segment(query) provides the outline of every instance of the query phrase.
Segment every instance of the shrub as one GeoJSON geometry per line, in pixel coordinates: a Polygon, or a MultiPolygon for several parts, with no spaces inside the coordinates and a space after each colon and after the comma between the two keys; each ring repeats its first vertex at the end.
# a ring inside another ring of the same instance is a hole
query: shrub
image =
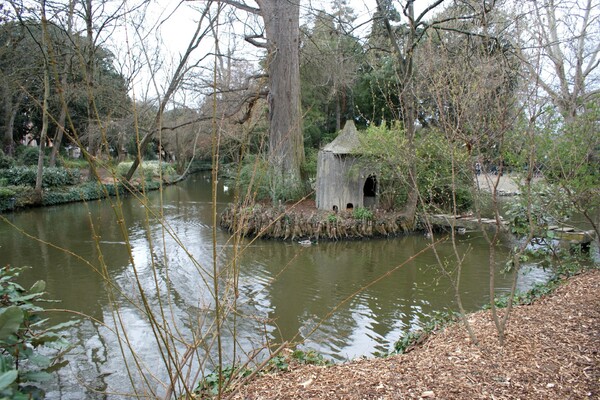
{"type": "Polygon", "coordinates": [[[512,199],[506,211],[506,215],[511,231],[516,234],[520,235],[524,235],[528,234],[530,229],[529,218],[531,218],[535,228],[544,228],[550,225],[554,225],[561,224],[568,220],[574,211],[574,206],[565,192],[553,185],[548,185],[542,182],[531,185],[531,197],[521,196],[512,199]]]}
{"type": "Polygon", "coordinates": [[[0,200],[7,198],[14,197],[16,193],[13,189],[6,187],[0,187],[0,200]]]}
{"type": "Polygon", "coordinates": [[[309,178],[316,178],[317,172],[317,168],[318,150],[313,148],[307,148],[305,151],[305,159],[302,165],[302,173],[304,177],[309,178]]]}
{"type": "Polygon", "coordinates": [[[361,137],[361,154],[363,159],[362,164],[377,174],[379,203],[382,208],[395,208],[403,205],[411,188],[408,172],[412,158],[416,164],[418,188],[425,207],[440,207],[447,210],[452,209],[452,186],[454,182],[458,210],[468,209],[472,203],[473,178],[470,167],[470,160],[467,151],[458,144],[448,141],[442,133],[429,129],[426,134],[417,135],[414,142],[416,154],[410,154],[407,141],[401,125],[397,122],[389,128],[385,126],[371,126],[361,137]]]}
{"type": "MultiPolygon", "coordinates": [[[[134,178],[139,178],[141,173],[145,181],[150,181],[162,175],[163,179],[167,180],[171,177],[176,175],[176,171],[172,164],[156,161],[144,161],[134,174],[134,178]]],[[[117,174],[122,177],[125,176],[133,164],[133,162],[121,162],[117,167],[117,174]]]]}
{"type": "Polygon", "coordinates": [[[0,150],[0,169],[6,169],[11,168],[14,164],[14,160],[13,158],[6,155],[2,152],[0,150]]]}
{"type": "Polygon", "coordinates": [[[327,221],[330,223],[337,223],[338,221],[338,216],[335,214],[329,214],[327,217],[327,221]]]}
{"type": "Polygon", "coordinates": [[[16,166],[6,170],[0,171],[0,176],[7,180],[7,185],[20,185],[35,186],[36,176],[36,172],[35,168],[29,167],[20,166],[16,166]]]}
{"type": "MultiPolygon", "coordinates": [[[[51,187],[58,187],[62,186],[73,185],[79,182],[80,178],[79,170],[71,170],[60,167],[55,167],[51,168],[45,168],[42,177],[42,186],[46,188],[51,187]]],[[[24,185],[34,187],[36,182],[37,172],[37,167],[16,166],[6,170],[0,170],[0,179],[5,179],[8,186],[9,185],[24,185]]]]}
{"type": "Polygon", "coordinates": [[[251,374],[252,370],[245,368],[240,368],[232,366],[224,367],[221,372],[222,381],[219,381],[219,376],[218,372],[213,372],[209,374],[203,379],[200,382],[195,389],[194,392],[201,396],[198,398],[211,398],[218,395],[219,389],[223,390],[228,383],[235,379],[239,379],[247,376],[251,374]]]}
{"type": "Polygon", "coordinates": [[[0,187],[0,211],[11,210],[15,208],[16,202],[16,191],[11,188],[5,187],[0,187]]]}
{"type": "Polygon", "coordinates": [[[45,168],[43,172],[43,187],[56,187],[72,185],[79,183],[80,179],[80,174],[79,170],[66,169],[61,167],[55,167],[51,168],[45,168]]]}
{"type": "Polygon", "coordinates": [[[65,159],[61,159],[61,165],[66,168],[75,169],[84,169],[88,167],[89,167],[88,161],[84,159],[79,159],[63,158],[65,159]]]}
{"type": "Polygon", "coordinates": [[[243,160],[239,176],[235,182],[231,182],[231,185],[236,185],[236,188],[243,197],[250,191],[250,197],[256,200],[265,200],[270,198],[270,179],[268,171],[268,164],[266,160],[252,155],[248,155],[243,160]]]}
{"type": "Polygon", "coordinates": [[[53,205],[71,202],[86,201],[90,201],[105,198],[107,194],[113,197],[118,192],[121,194],[125,193],[125,188],[123,185],[103,184],[95,182],[87,182],[83,184],[63,190],[53,190],[45,192],[43,198],[43,205],[53,205]]]}
{"type": "Polygon", "coordinates": [[[354,219],[368,220],[372,220],[374,216],[372,211],[369,209],[363,207],[359,207],[355,209],[354,209],[352,214],[354,219]]]}
{"type": "Polygon", "coordinates": [[[22,165],[29,166],[33,166],[37,165],[39,156],[39,147],[22,147],[20,151],[19,150],[18,160],[22,165]]]}
{"type": "Polygon", "coordinates": [[[298,363],[308,365],[327,366],[333,364],[324,358],[323,355],[312,349],[307,349],[306,351],[297,349],[292,352],[291,358],[297,361],[298,363]]]}

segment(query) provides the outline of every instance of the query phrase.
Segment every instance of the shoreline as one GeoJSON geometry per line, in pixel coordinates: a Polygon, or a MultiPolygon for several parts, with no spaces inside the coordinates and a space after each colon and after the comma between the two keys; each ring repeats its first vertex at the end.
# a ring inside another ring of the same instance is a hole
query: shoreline
{"type": "Polygon", "coordinates": [[[479,340],[479,345],[472,344],[463,325],[458,323],[434,332],[411,352],[385,358],[361,359],[328,367],[309,365],[296,366],[289,372],[262,375],[240,388],[234,399],[380,399],[429,398],[450,399],[481,398],[514,399],[520,398],[533,399],[597,398],[600,394],[600,339],[597,328],[600,323],[600,270],[593,269],[566,279],[551,293],[536,300],[530,305],[515,306],[509,319],[504,347],[500,345],[488,310],[466,315],[479,340]]]}
{"type": "Polygon", "coordinates": [[[269,239],[299,241],[308,244],[322,240],[334,241],[341,240],[355,240],[395,236],[415,231],[410,229],[406,216],[399,212],[386,212],[378,210],[357,209],[361,211],[344,211],[336,212],[316,209],[315,202],[311,200],[292,206],[269,206],[258,204],[247,207],[237,207],[231,204],[220,216],[220,227],[233,234],[238,229],[243,237],[258,237],[262,239],[269,239]]]}

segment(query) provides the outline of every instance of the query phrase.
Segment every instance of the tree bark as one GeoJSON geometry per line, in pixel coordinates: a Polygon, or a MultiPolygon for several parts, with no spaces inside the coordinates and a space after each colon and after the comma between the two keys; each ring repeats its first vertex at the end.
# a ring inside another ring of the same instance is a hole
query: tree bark
{"type": "Polygon", "coordinates": [[[44,152],[49,120],[48,115],[48,102],[50,95],[50,64],[48,46],[49,41],[48,38],[47,26],[48,22],[46,18],[45,7],[46,3],[45,0],[41,0],[42,36],[42,51],[44,54],[44,89],[42,109],[42,126],[40,136],[39,153],[36,180],[35,189],[37,200],[41,202],[42,198],[43,167],[44,161],[44,152]]]}
{"type": "Polygon", "coordinates": [[[295,1],[265,0],[258,0],[264,22],[268,49],[269,94],[268,96],[270,129],[269,140],[269,162],[275,177],[275,184],[293,188],[301,184],[300,167],[304,159],[300,91],[299,44],[300,33],[299,24],[300,5],[295,1]]]}
{"type": "MultiPolygon", "coordinates": [[[[50,168],[56,166],[56,158],[60,148],[64,134],[68,106],[67,97],[65,95],[65,91],[67,87],[67,76],[70,66],[69,58],[65,57],[60,86],[58,90],[62,93],[59,99],[61,103],[61,111],[59,116],[57,130],[54,138],[52,150],[49,163],[50,168]]],[[[74,0],[69,0],[69,10],[67,26],[67,33],[69,37],[72,35],[73,18],[74,8],[74,0]]]]}
{"type": "Polygon", "coordinates": [[[15,146],[14,139],[14,126],[17,114],[21,103],[24,97],[23,93],[19,94],[16,101],[13,104],[13,98],[12,93],[5,93],[5,100],[4,104],[5,112],[5,122],[3,142],[3,147],[4,153],[10,156],[14,155],[15,146]]]}

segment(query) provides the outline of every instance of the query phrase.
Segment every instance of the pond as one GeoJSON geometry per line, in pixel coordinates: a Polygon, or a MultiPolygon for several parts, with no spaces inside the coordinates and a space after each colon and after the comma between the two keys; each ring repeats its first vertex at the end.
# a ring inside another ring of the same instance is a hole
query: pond
{"type": "MultiPolygon", "coordinates": [[[[185,351],[184,340],[190,341],[208,331],[214,314],[214,296],[211,290],[213,260],[218,260],[220,295],[236,302],[236,313],[228,311],[223,303],[221,312],[230,315],[222,331],[223,362],[244,361],[253,350],[287,341],[301,349],[315,349],[329,359],[337,361],[389,352],[400,335],[438,313],[456,309],[451,281],[441,269],[437,258],[452,272],[456,265],[455,251],[450,240],[437,245],[437,256],[427,247],[431,242],[421,234],[367,241],[322,242],[307,247],[293,242],[245,239],[236,247],[227,232],[212,228],[213,213],[210,176],[197,175],[180,184],[149,194],[146,204],[132,196],[122,199],[120,207],[108,200],[29,210],[6,215],[9,222],[0,222],[0,257],[3,265],[32,267],[22,275],[22,286],[29,286],[39,279],[47,281],[48,298],[61,301],[49,306],[69,311],[52,313],[53,320],[60,321],[80,316],[81,324],[69,331],[74,347],[66,357],[69,363],[47,387],[48,398],[123,398],[135,387],[149,386],[164,394],[161,386],[169,379],[164,369],[164,355],[155,344],[157,336],[171,343],[181,354],[185,351]],[[160,324],[176,334],[167,339],[149,324],[147,309],[159,316],[160,324]],[[127,374],[126,366],[133,369],[136,361],[146,373],[127,374]],[[232,284],[236,268],[237,290],[232,284]],[[135,349],[135,360],[128,348],[135,349]]],[[[468,232],[459,238],[456,250],[463,260],[460,289],[465,308],[474,311],[488,301],[488,245],[479,232],[468,232]]],[[[496,287],[500,293],[509,291],[511,277],[500,272],[506,259],[508,245],[497,246],[496,287]]],[[[519,289],[525,289],[547,277],[547,272],[529,266],[518,280],[519,289]]],[[[201,338],[206,354],[197,359],[216,360],[214,337],[201,338]]],[[[232,198],[221,182],[218,186],[217,210],[222,210],[232,198]]],[[[210,371],[209,361],[203,367],[210,371]]]]}

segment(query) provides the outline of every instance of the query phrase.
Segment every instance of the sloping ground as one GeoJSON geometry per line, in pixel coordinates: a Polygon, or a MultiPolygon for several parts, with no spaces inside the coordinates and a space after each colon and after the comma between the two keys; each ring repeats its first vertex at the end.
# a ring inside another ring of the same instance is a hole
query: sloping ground
{"type": "Polygon", "coordinates": [[[416,399],[420,398],[461,399],[600,399],[600,270],[595,270],[572,278],[550,295],[532,305],[516,307],[509,321],[506,346],[500,348],[489,312],[481,312],[471,315],[469,319],[480,341],[479,347],[471,344],[463,327],[456,325],[434,335],[420,347],[409,353],[384,359],[369,359],[329,367],[303,366],[286,373],[260,377],[241,389],[237,399],[416,399]]]}

